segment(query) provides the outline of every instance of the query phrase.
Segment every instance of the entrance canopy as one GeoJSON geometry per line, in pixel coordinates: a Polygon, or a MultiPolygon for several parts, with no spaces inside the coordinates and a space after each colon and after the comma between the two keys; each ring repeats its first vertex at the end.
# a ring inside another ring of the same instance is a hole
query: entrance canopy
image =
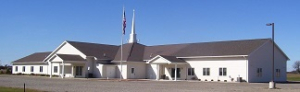
{"type": "Polygon", "coordinates": [[[187,63],[183,60],[179,59],[174,56],[168,56],[162,55],[158,55],[156,56],[147,62],[149,64],[185,64],[187,63]]]}

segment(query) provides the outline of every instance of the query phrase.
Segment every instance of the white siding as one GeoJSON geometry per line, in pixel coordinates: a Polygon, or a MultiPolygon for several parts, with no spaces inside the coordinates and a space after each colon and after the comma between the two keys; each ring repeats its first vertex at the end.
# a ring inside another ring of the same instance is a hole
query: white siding
{"type": "Polygon", "coordinates": [[[72,54],[79,55],[85,59],[86,59],[86,56],[78,50],[68,43],[67,43],[61,47],[56,53],[57,54],[72,54]]]}
{"type": "Polygon", "coordinates": [[[186,60],[189,65],[187,66],[194,68],[195,74],[195,76],[188,76],[188,79],[192,79],[190,78],[195,77],[198,79],[201,79],[201,81],[207,80],[208,81],[212,81],[210,80],[217,81],[219,80],[222,81],[226,80],[228,82],[230,82],[233,77],[234,80],[232,81],[236,81],[237,77],[241,77],[244,79],[242,80],[247,80],[246,72],[247,60],[246,60],[242,58],[230,59],[223,58],[221,59],[193,59],[195,60],[188,59],[186,60]],[[219,68],[227,68],[227,75],[225,76],[219,76],[219,68]],[[210,75],[208,76],[203,76],[203,68],[210,68],[210,75]]]}
{"type": "Polygon", "coordinates": [[[146,77],[146,63],[144,62],[128,62],[127,65],[127,78],[130,79],[145,79],[146,77]],[[131,71],[131,68],[134,68],[134,72],[132,75],[131,71]]]}
{"type": "Polygon", "coordinates": [[[122,76],[123,79],[127,79],[127,64],[124,64],[123,62],[122,67],[122,73],[121,72],[121,64],[120,66],[118,63],[117,68],[116,73],[117,71],[116,75],[116,78],[120,78],[120,73],[122,74],[122,76]]]}
{"type": "Polygon", "coordinates": [[[47,74],[48,70],[48,66],[46,65],[13,65],[12,73],[15,74],[19,73],[26,74],[47,74]],[[31,66],[35,67],[34,68],[34,70],[35,71],[31,72],[31,66]],[[44,67],[43,68],[43,70],[44,71],[40,72],[40,66],[44,67]],[[25,72],[23,72],[22,68],[23,70],[23,66],[25,66],[25,72]],[[18,67],[18,71],[15,70],[15,67],[18,67]]]}
{"type": "MultiPolygon", "coordinates": [[[[272,44],[269,40],[269,42],[267,42],[258,49],[249,55],[249,82],[269,82],[271,79],[272,71],[271,67],[272,69],[272,44]],[[257,68],[262,68],[262,77],[258,77],[257,74],[257,68]]],[[[275,47],[275,63],[274,68],[276,69],[280,69],[281,73],[280,77],[274,77],[275,79],[275,81],[280,81],[285,82],[286,80],[286,64],[287,58],[280,52],[278,48],[275,47]]],[[[274,73],[275,76],[276,73],[274,73]]],[[[275,72],[275,70],[273,71],[275,72]]]]}

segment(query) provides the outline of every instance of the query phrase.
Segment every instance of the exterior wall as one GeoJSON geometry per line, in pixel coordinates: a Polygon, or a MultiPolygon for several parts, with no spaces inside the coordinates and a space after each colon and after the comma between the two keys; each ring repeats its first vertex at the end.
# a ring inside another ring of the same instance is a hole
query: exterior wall
{"type": "Polygon", "coordinates": [[[12,73],[15,74],[21,73],[24,74],[47,74],[48,70],[48,65],[17,65],[13,65],[12,73]],[[35,71],[31,72],[31,66],[35,67],[34,68],[34,70],[35,71]],[[40,72],[40,66],[44,67],[43,68],[43,70],[44,71],[40,72]],[[25,66],[25,72],[23,72],[23,66],[25,66]],[[18,67],[18,71],[14,70],[17,68],[15,67],[18,67]]]}
{"type": "Polygon", "coordinates": [[[147,69],[147,79],[157,79],[157,68],[158,64],[148,64],[146,65],[147,69]]]}
{"type": "Polygon", "coordinates": [[[210,59],[186,59],[187,64],[188,62],[188,67],[194,68],[194,70],[195,76],[191,76],[187,76],[187,79],[191,79],[194,77],[197,79],[199,79],[202,81],[206,81],[204,80],[211,81],[224,81],[226,80],[228,82],[237,80],[237,77],[242,77],[243,80],[247,80],[247,73],[246,75],[247,67],[247,60],[246,60],[243,58],[212,58],[210,59]],[[219,68],[227,68],[227,72],[226,76],[219,76],[219,68]],[[204,76],[203,73],[203,68],[210,68],[210,75],[208,76],[204,76]]]}
{"type": "Polygon", "coordinates": [[[104,76],[104,72],[103,74],[104,70],[104,67],[103,69],[104,65],[103,64],[97,63],[96,66],[96,68],[95,68],[93,73],[96,78],[103,78],[104,76]]]}
{"type": "Polygon", "coordinates": [[[146,78],[146,63],[144,62],[127,62],[127,78],[130,79],[142,79],[146,78]],[[131,73],[131,68],[134,68],[134,73],[131,73]]]}
{"type": "Polygon", "coordinates": [[[122,65],[122,74],[121,71],[121,65],[119,64],[117,65],[116,74],[116,78],[120,78],[120,72],[122,76],[121,75],[122,79],[127,79],[127,64],[124,62],[122,65]]]}
{"type": "Polygon", "coordinates": [[[74,54],[79,55],[85,59],[86,59],[86,56],[78,50],[68,43],[67,43],[59,49],[56,53],[57,54],[74,54]]]}
{"type": "MultiPolygon", "coordinates": [[[[166,75],[167,79],[171,80],[175,80],[175,77],[172,78],[171,76],[172,70],[170,69],[175,68],[175,64],[162,64],[164,65],[159,65],[159,71],[160,69],[159,73],[160,71],[159,77],[161,77],[161,75],[166,75]]],[[[178,70],[176,70],[180,72],[180,76],[181,77],[177,77],[177,80],[183,80],[187,79],[187,74],[186,70],[187,72],[186,66],[187,68],[186,64],[181,65],[183,64],[177,64],[177,68],[180,68],[180,71],[178,70]]]]}
{"type": "MultiPolygon", "coordinates": [[[[249,55],[249,82],[268,82],[271,80],[272,72],[272,42],[268,41],[270,42],[267,42],[258,49],[249,55]],[[262,68],[262,76],[260,77],[258,77],[257,72],[257,68],[262,68]]],[[[274,69],[274,75],[275,75],[274,79],[275,81],[286,82],[286,65],[287,59],[279,50],[275,45],[275,59],[274,68],[276,69],[280,69],[280,77],[276,77],[276,72],[274,69]]]]}

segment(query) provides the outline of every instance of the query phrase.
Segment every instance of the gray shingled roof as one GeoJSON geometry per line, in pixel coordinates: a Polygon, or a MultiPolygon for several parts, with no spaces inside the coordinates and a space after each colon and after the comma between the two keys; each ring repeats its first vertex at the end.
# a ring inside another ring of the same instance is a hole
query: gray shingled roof
{"type": "MultiPolygon", "coordinates": [[[[125,44],[122,46],[123,48],[123,55],[122,60],[124,61],[143,61],[144,51],[145,45],[144,45],[137,43],[129,43],[125,44]]],[[[121,49],[122,48],[120,47],[113,61],[113,62],[118,61],[120,61],[121,59],[121,49]]]]}
{"type": "MultiPolygon", "coordinates": [[[[196,43],[174,44],[166,45],[146,46],[142,44],[136,43],[128,43],[123,45],[123,61],[139,61],[144,62],[144,60],[149,60],[155,56],[160,55],[166,58],[171,60],[175,57],[179,57],[200,56],[210,56],[233,55],[248,55],[268,41],[271,41],[271,39],[254,39],[250,40],[244,40],[226,41],[206,42],[196,43]]],[[[70,41],[66,41],[83,53],[88,56],[95,56],[99,60],[108,60],[108,61],[112,60],[112,64],[117,61],[120,61],[121,51],[120,46],[91,43],[81,42],[70,41]]],[[[44,52],[40,53],[35,53],[26,57],[20,59],[13,62],[29,62],[40,61],[42,62],[45,57],[51,53],[49,52],[44,52]]],[[[82,60],[76,56],[68,56],[60,55],[58,56],[67,60],[82,60]]]]}
{"type": "Polygon", "coordinates": [[[179,44],[167,45],[149,46],[145,48],[144,56],[144,60],[148,60],[152,57],[149,56],[155,57],[153,56],[160,55],[164,55],[180,57],[197,56],[211,56],[230,55],[247,55],[254,51],[256,49],[267,41],[269,41],[272,39],[256,39],[252,40],[246,40],[226,41],[209,42],[195,43],[179,44]]]}
{"type": "Polygon", "coordinates": [[[80,42],[70,41],[66,41],[83,53],[88,56],[94,56],[99,59],[110,60],[114,59],[115,56],[119,48],[119,46],[111,45],[100,44],[94,43],[80,42]]]}
{"type": "Polygon", "coordinates": [[[77,55],[61,54],[57,54],[58,58],[59,57],[64,61],[85,61],[81,56],[77,55]]]}
{"type": "Polygon", "coordinates": [[[31,54],[22,58],[12,62],[12,63],[16,63],[29,62],[43,62],[43,60],[52,52],[38,52],[31,54]]]}

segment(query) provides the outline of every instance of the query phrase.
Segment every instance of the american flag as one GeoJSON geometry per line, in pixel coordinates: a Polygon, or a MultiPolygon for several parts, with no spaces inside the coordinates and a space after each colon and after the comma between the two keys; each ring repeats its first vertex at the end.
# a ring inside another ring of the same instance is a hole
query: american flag
{"type": "Polygon", "coordinates": [[[126,22],[125,9],[123,7],[123,24],[122,29],[123,27],[123,32],[122,32],[124,36],[125,34],[126,22]]]}

